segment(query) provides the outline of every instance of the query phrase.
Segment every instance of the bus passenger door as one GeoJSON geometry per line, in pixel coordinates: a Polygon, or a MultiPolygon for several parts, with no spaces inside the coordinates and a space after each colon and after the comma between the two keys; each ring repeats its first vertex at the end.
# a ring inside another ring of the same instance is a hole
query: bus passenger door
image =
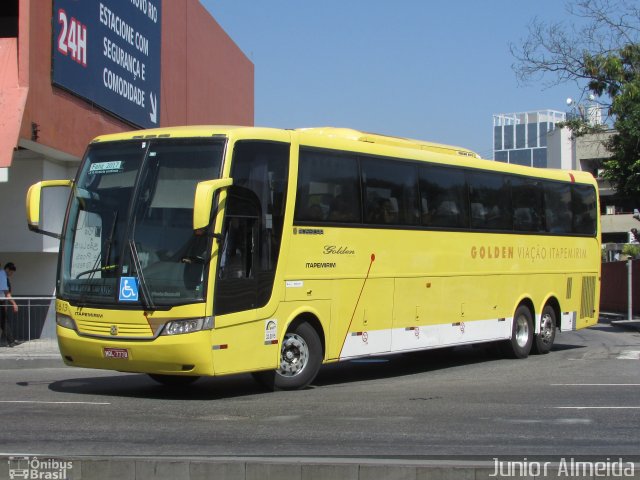
{"type": "Polygon", "coordinates": [[[275,313],[274,301],[270,307],[283,230],[286,200],[290,144],[281,142],[250,140],[240,140],[233,145],[233,157],[230,174],[234,185],[227,190],[226,204],[220,205],[226,212],[218,248],[218,269],[216,279],[214,303],[215,327],[212,333],[214,369],[216,374],[265,369],[276,369],[279,357],[279,344],[271,339],[278,326],[278,319],[271,316],[275,313]]]}
{"type": "Polygon", "coordinates": [[[222,235],[219,245],[219,260],[217,273],[214,312],[216,316],[234,312],[250,311],[256,309],[257,275],[257,254],[256,249],[258,237],[260,218],[260,208],[259,201],[251,191],[240,187],[231,187],[228,191],[222,235]]]}
{"type": "Polygon", "coordinates": [[[257,312],[256,308],[258,277],[258,241],[260,226],[260,204],[254,193],[245,188],[232,186],[227,191],[223,228],[219,240],[214,305],[215,326],[212,335],[213,342],[212,349],[214,369],[215,374],[224,374],[263,368],[269,359],[261,355],[252,339],[258,338],[265,333],[259,331],[262,325],[256,319],[257,312]]]}

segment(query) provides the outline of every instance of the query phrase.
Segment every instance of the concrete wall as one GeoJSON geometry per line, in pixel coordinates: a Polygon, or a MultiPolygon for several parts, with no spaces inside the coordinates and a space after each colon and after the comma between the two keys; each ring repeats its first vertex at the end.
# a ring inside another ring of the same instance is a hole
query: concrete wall
{"type": "Polygon", "coordinates": [[[611,156],[611,152],[607,150],[604,144],[613,134],[613,131],[610,131],[601,133],[586,135],[577,139],[575,148],[577,161],[586,160],[596,160],[608,158],[611,156]]]}
{"type": "Polygon", "coordinates": [[[567,128],[556,128],[547,134],[547,164],[548,168],[565,169],[575,169],[573,142],[572,141],[571,131],[567,128]]]}
{"type": "MultiPolygon", "coordinates": [[[[50,295],[54,293],[58,245],[58,239],[32,233],[27,229],[24,203],[25,193],[30,185],[43,179],[72,178],[76,166],[48,160],[20,158],[10,169],[10,182],[0,183],[0,205],[11,205],[10,209],[0,211],[1,232],[0,245],[0,265],[10,261],[16,264],[18,269],[13,282],[14,294],[31,296],[50,295]]],[[[42,214],[43,225],[46,230],[60,232],[66,207],[69,190],[64,188],[45,190],[42,203],[43,207],[42,214]]]]}

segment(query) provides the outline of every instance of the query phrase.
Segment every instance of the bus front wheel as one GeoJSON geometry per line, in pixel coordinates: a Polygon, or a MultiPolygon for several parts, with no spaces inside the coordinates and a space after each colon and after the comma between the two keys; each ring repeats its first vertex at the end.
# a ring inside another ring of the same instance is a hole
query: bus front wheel
{"type": "Polygon", "coordinates": [[[507,341],[503,344],[504,350],[509,357],[521,359],[527,358],[531,350],[534,338],[533,331],[533,325],[532,314],[528,307],[521,305],[516,310],[513,321],[511,339],[507,341]]]}
{"type": "Polygon", "coordinates": [[[281,347],[279,368],[273,371],[257,372],[253,373],[254,378],[260,383],[272,390],[294,390],[304,388],[314,380],[320,368],[322,361],[322,344],[317,332],[310,324],[305,322],[298,325],[286,334],[281,347]]]}

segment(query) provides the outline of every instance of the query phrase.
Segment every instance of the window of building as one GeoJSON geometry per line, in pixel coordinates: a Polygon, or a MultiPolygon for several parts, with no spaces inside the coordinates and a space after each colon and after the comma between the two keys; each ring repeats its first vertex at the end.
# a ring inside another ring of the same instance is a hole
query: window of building
{"type": "Polygon", "coordinates": [[[494,150],[502,150],[503,148],[502,135],[502,127],[500,126],[494,126],[494,150]]]}
{"type": "Polygon", "coordinates": [[[519,124],[517,125],[516,126],[516,148],[524,148],[527,146],[526,143],[526,129],[527,125],[525,124],[519,124]]]}
{"type": "Polygon", "coordinates": [[[513,150],[509,152],[509,163],[521,165],[526,166],[531,166],[531,149],[525,149],[521,150],[513,150]]]}
{"type": "Polygon", "coordinates": [[[512,125],[505,125],[504,128],[504,149],[513,149],[514,147],[514,126],[512,125]]]}
{"type": "Polygon", "coordinates": [[[494,153],[494,160],[506,163],[508,163],[508,152],[506,151],[497,151],[495,152],[494,153]]]}
{"type": "Polygon", "coordinates": [[[528,136],[527,145],[530,148],[534,148],[538,147],[538,123],[528,123],[527,126],[527,132],[528,136]]]}
{"type": "Polygon", "coordinates": [[[548,164],[547,159],[547,148],[537,148],[532,150],[533,158],[533,166],[539,168],[547,168],[548,164]]]}

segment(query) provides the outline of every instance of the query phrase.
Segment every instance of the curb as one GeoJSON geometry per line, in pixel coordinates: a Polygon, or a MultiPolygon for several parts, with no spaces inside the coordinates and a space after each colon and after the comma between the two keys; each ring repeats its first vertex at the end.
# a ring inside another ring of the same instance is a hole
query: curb
{"type": "Polygon", "coordinates": [[[91,480],[104,480],[116,478],[120,480],[147,480],[151,479],[192,480],[210,479],[223,480],[301,480],[305,479],[336,480],[424,479],[435,480],[456,479],[490,479],[495,469],[491,461],[458,461],[344,458],[282,458],[248,457],[180,458],[127,458],[83,457],[79,458],[4,456],[0,458],[0,478],[10,478],[10,469],[21,468],[28,478],[55,478],[91,480]],[[38,476],[48,472],[50,476],[38,476]],[[38,475],[32,476],[32,471],[38,475]]]}
{"type": "MultiPolygon", "coordinates": [[[[514,465],[521,470],[505,475],[497,474],[497,458],[478,460],[401,459],[395,458],[384,459],[345,457],[201,457],[197,458],[173,457],[160,458],[148,457],[76,457],[8,456],[4,453],[0,458],[0,478],[48,478],[94,480],[107,480],[116,478],[120,480],[203,480],[207,479],[226,480],[346,480],[378,480],[382,479],[413,480],[487,480],[498,477],[561,478],[567,475],[562,468],[569,468],[567,462],[581,461],[572,457],[563,458],[530,460],[520,458],[514,465]],[[533,472],[543,464],[543,470],[533,472]]],[[[626,477],[637,478],[636,473],[640,465],[637,458],[601,458],[589,457],[582,460],[587,467],[599,465],[612,471],[624,472],[626,477]]]]}
{"type": "Polygon", "coordinates": [[[640,331],[640,320],[612,320],[610,323],[611,325],[629,330],[638,331],[640,331]]]}
{"type": "Polygon", "coordinates": [[[55,368],[64,367],[65,365],[60,355],[31,356],[25,355],[2,355],[0,358],[0,370],[23,369],[50,368],[55,368]]]}

